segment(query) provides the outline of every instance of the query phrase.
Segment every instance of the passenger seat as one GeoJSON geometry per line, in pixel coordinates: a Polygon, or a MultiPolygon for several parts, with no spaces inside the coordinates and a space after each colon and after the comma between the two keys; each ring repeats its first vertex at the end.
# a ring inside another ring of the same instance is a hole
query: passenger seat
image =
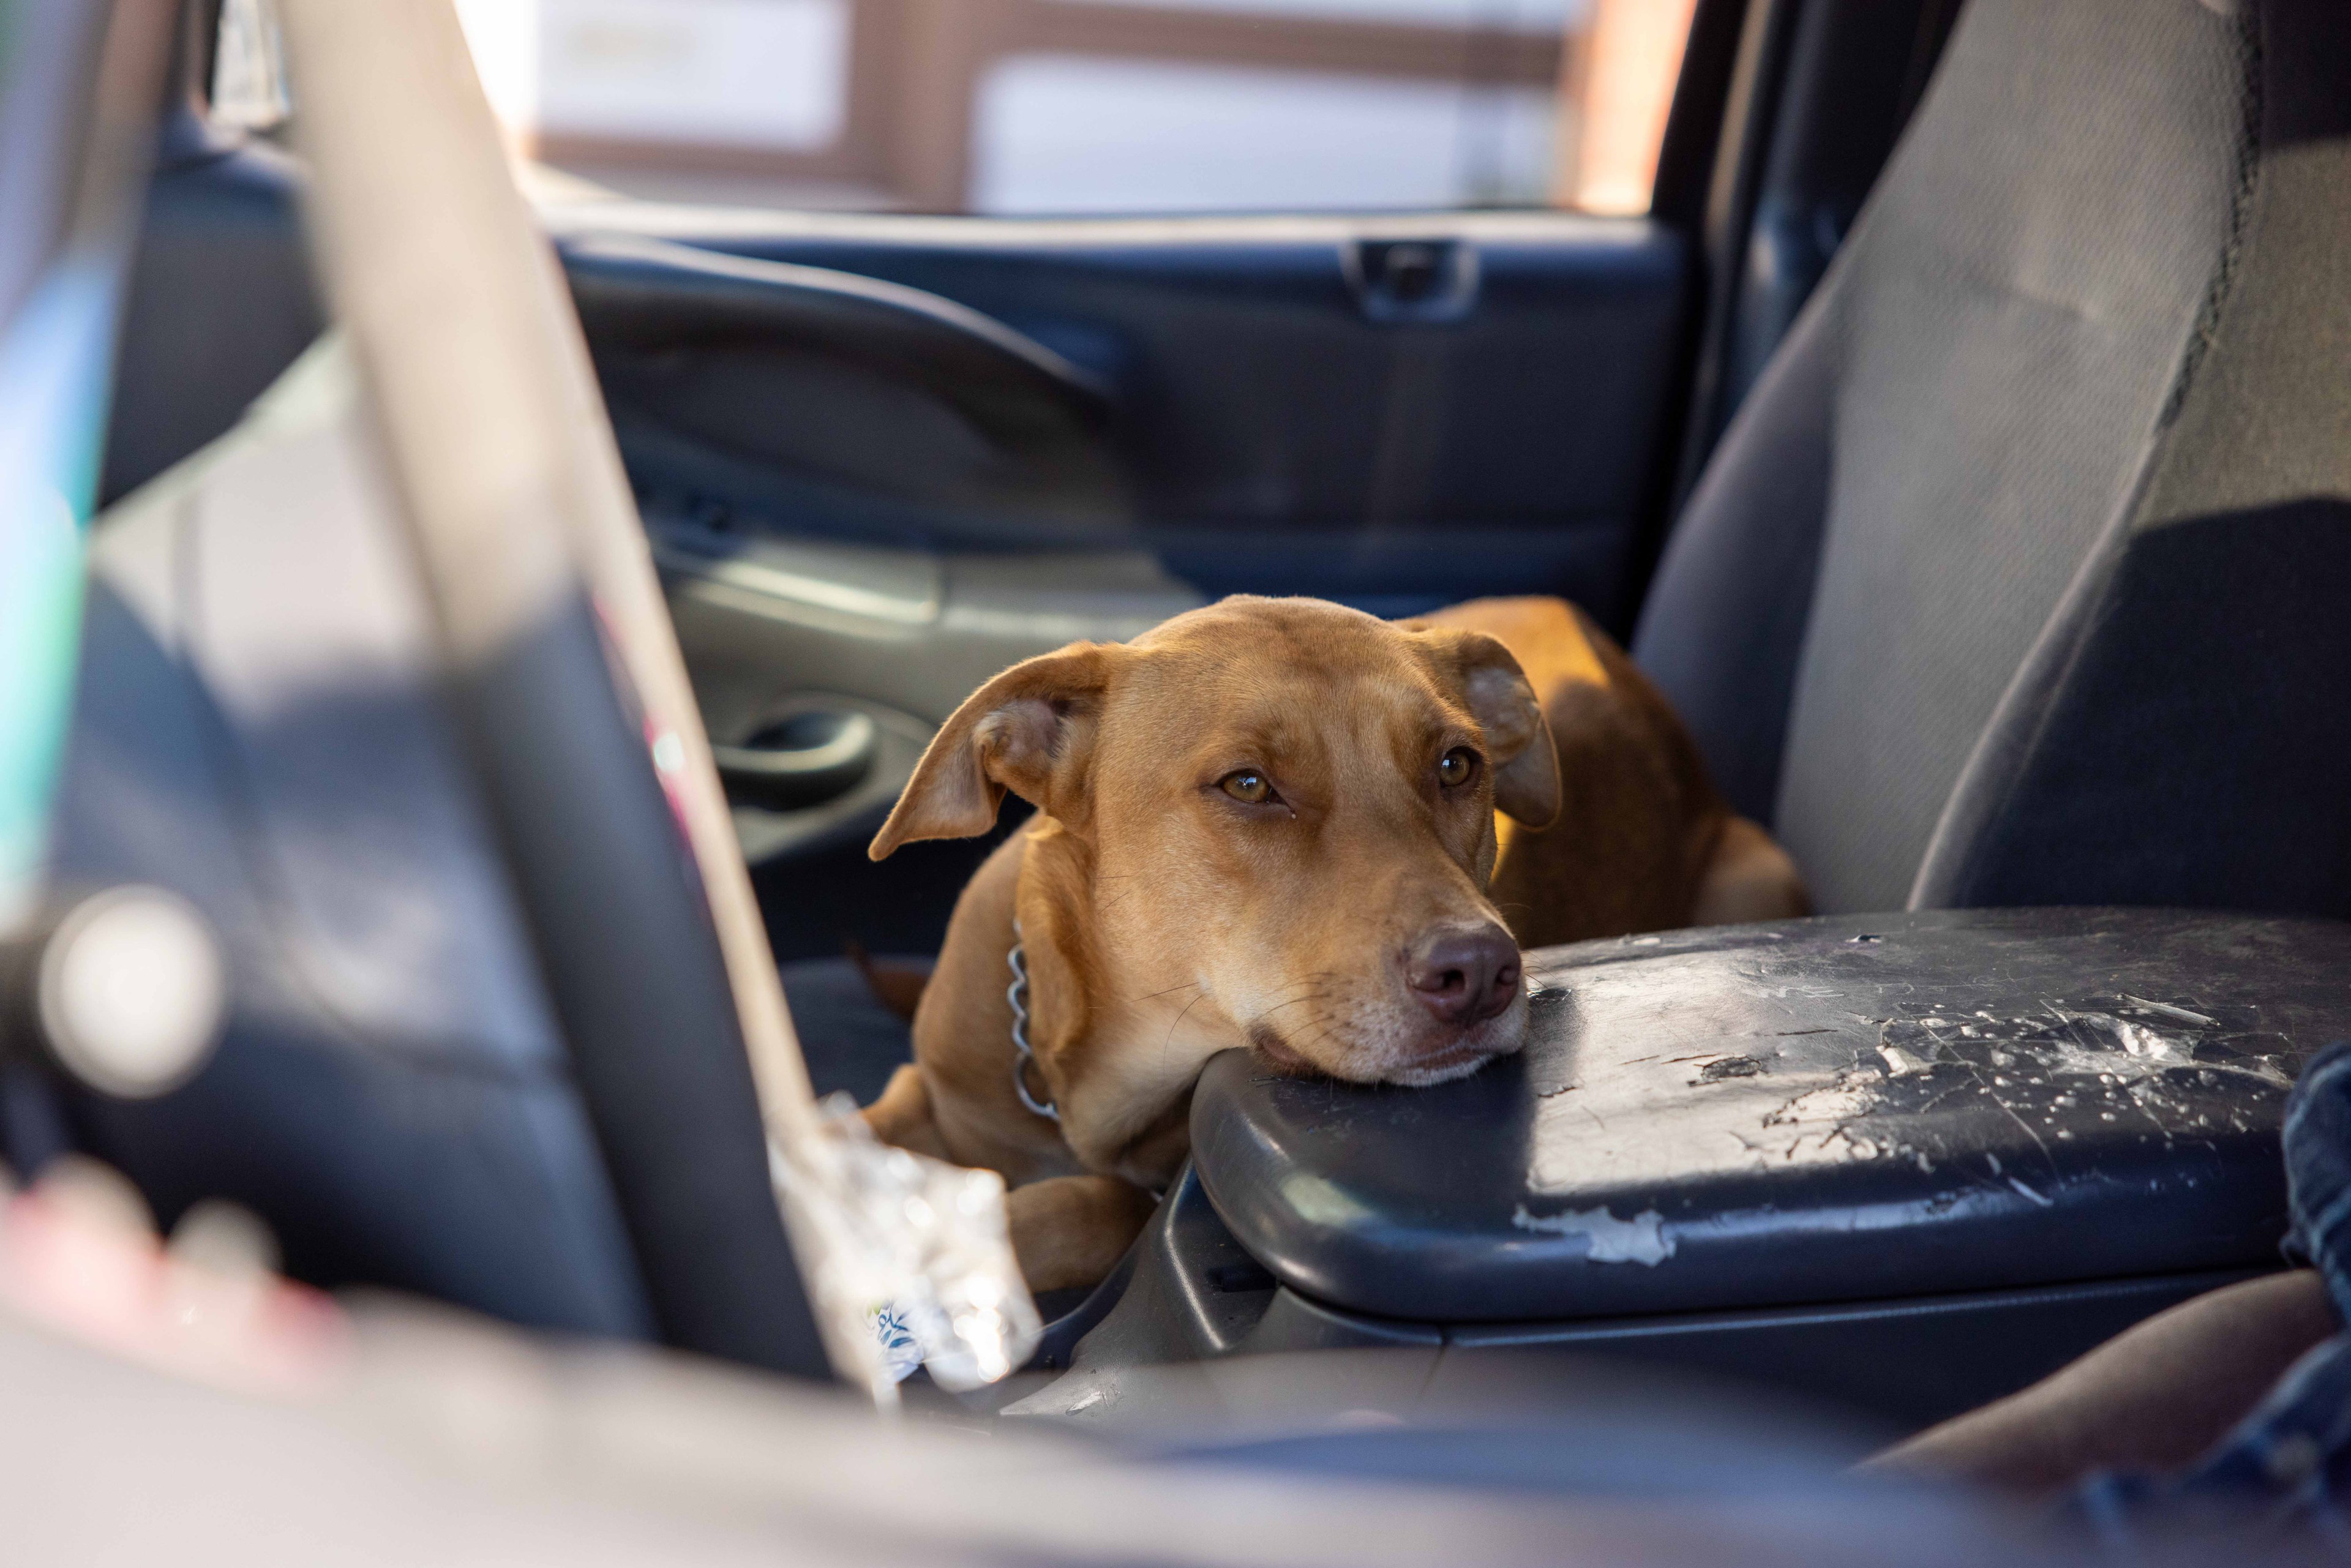
{"type": "Polygon", "coordinates": [[[1634,651],[1685,715],[1732,801],[1774,829],[1800,862],[1823,913],[1987,904],[2159,904],[2351,916],[2351,8],[2325,0],[1975,0],[1853,235],[1715,455],[1669,543],[1634,651]]]}

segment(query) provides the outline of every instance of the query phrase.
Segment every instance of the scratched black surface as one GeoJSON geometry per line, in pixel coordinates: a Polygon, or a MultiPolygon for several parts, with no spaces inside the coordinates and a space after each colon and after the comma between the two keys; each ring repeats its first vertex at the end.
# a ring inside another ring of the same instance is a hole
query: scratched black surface
{"type": "Polygon", "coordinates": [[[2286,1092],[2307,1057],[2351,1030],[2351,925],[2156,910],[2034,909],[1844,917],[1577,945],[1529,955],[1532,1015],[1527,1050],[1457,1082],[1420,1091],[1271,1077],[1241,1051],[1212,1061],[1193,1103],[1196,1166],[1213,1204],[1250,1253],[1298,1291],[1363,1312],[1438,1322],[1512,1321],[1855,1300],[2274,1262],[2286,1219],[2277,1136],[2286,1092]]]}

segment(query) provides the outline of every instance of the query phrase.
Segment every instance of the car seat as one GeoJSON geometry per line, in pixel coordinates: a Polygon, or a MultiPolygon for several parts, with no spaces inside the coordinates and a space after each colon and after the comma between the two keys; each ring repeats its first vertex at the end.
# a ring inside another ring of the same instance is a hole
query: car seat
{"type": "Polygon", "coordinates": [[[1633,651],[1683,713],[1731,800],[1772,828],[1798,860],[1823,912],[1993,904],[2153,904],[2351,915],[2351,817],[2341,785],[2351,759],[2351,12],[2314,0],[1975,0],[1854,234],[1708,465],[1664,555],[1633,651]]]}

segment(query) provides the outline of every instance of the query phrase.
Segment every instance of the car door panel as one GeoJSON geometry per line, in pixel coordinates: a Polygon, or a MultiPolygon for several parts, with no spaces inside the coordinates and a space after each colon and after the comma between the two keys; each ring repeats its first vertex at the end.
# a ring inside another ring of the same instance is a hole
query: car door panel
{"type": "Polygon", "coordinates": [[[1033,339],[932,292],[833,269],[799,266],[628,235],[573,241],[562,251],[572,290],[638,490],[759,515],[780,531],[883,543],[967,542],[998,549],[1098,544],[1126,511],[1103,429],[1110,409],[1108,386],[1033,339]]]}
{"type": "MultiPolygon", "coordinates": [[[[967,308],[1097,378],[1110,389],[1108,435],[1126,506],[1089,497],[1093,546],[1144,547],[1199,591],[1320,592],[1384,609],[1415,608],[1483,591],[1562,591],[1613,621],[1619,612],[1626,540],[1650,480],[1683,318],[1684,246],[1651,222],[1549,214],[1479,214],[1385,220],[1332,218],[1022,221],[746,214],[594,204],[553,214],[576,255],[623,229],[738,257],[879,279],[967,308]],[[1426,295],[1397,298],[1390,275],[1400,252],[1417,264],[1426,295]]],[[[920,536],[903,517],[883,522],[810,493],[763,492],[764,526],[835,537],[920,536]]],[[[930,524],[933,538],[1035,549],[1040,519],[930,524]]],[[[811,393],[778,371],[777,408],[803,404],[811,393]]],[[[624,426],[639,400],[607,374],[607,391],[624,426]]],[[[601,364],[612,350],[591,307],[586,313],[601,364]]],[[[734,383],[738,404],[759,401],[756,377],[734,383]]],[[[733,497],[694,495],[684,505],[731,504],[733,497]]]]}

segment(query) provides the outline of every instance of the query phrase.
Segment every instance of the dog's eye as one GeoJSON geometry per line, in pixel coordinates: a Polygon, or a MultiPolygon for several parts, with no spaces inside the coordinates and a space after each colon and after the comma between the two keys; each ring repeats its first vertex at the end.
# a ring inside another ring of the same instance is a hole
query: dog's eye
{"type": "Polygon", "coordinates": [[[1263,803],[1273,796],[1270,786],[1262,772],[1253,769],[1242,769],[1228,775],[1219,781],[1220,788],[1230,797],[1244,803],[1254,804],[1263,803]]]}
{"type": "Polygon", "coordinates": [[[1458,787],[1475,777],[1478,760],[1476,753],[1465,747],[1456,747],[1446,753],[1437,763],[1437,774],[1440,783],[1447,788],[1458,787]]]}

